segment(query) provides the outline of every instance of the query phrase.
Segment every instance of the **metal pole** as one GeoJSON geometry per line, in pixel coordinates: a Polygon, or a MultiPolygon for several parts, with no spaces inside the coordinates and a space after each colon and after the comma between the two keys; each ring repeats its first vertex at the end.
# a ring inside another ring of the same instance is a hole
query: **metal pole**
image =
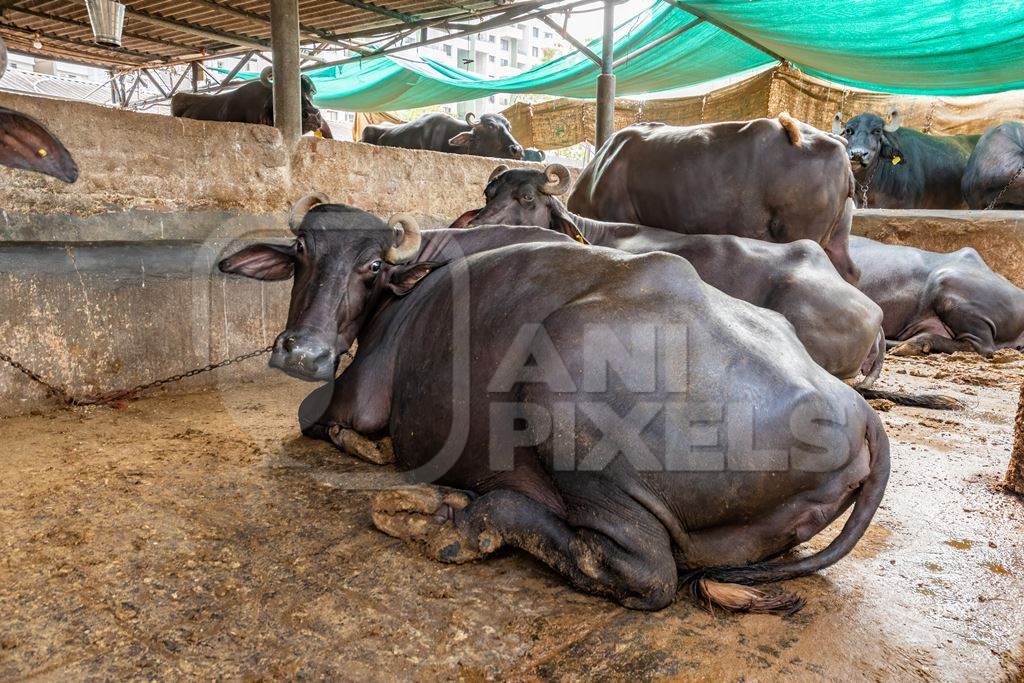
{"type": "Polygon", "coordinates": [[[271,38],[273,54],[273,96],[275,125],[281,132],[286,144],[294,143],[301,135],[301,100],[299,34],[299,20],[297,0],[271,0],[271,38]]]}
{"type": "Polygon", "coordinates": [[[615,77],[613,72],[614,6],[613,0],[604,0],[604,28],[602,44],[601,65],[601,73],[598,78],[597,91],[596,118],[596,130],[595,145],[600,148],[614,131],[615,91],[615,77]]]}
{"type": "Polygon", "coordinates": [[[191,89],[193,93],[197,93],[199,84],[200,74],[198,63],[193,62],[188,66],[190,73],[191,89]]]}

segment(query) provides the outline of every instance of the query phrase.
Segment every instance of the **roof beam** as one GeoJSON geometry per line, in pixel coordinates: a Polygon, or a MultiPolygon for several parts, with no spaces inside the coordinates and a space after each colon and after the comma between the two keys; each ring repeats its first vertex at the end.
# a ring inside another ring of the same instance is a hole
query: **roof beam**
{"type": "Polygon", "coordinates": [[[141,52],[120,47],[106,46],[99,46],[92,42],[50,34],[44,32],[25,29],[8,24],[0,24],[0,29],[14,32],[33,38],[37,37],[59,43],[63,43],[93,49],[99,49],[125,56],[129,56],[149,61],[160,61],[163,57],[157,54],[141,52]]]}
{"type": "Polygon", "coordinates": [[[403,13],[360,0],[334,0],[337,2],[352,7],[386,16],[407,23],[419,21],[420,17],[403,13]]]}
{"type": "MultiPolygon", "coordinates": [[[[19,7],[9,7],[0,11],[5,14],[12,12],[37,18],[69,25],[92,29],[90,23],[88,23],[33,10],[19,7]]],[[[197,50],[196,47],[149,37],[134,33],[122,31],[122,36],[133,39],[148,42],[153,44],[162,45],[176,49],[197,50]]]]}
{"type": "Polygon", "coordinates": [[[126,7],[125,16],[154,25],[222,43],[232,44],[250,49],[265,50],[271,49],[269,41],[203,28],[194,24],[172,19],[156,16],[143,11],[133,9],[126,7]]]}
{"type": "Polygon", "coordinates": [[[654,41],[653,41],[615,61],[612,66],[616,68],[641,55],[675,38],[700,24],[705,22],[704,18],[699,18],[671,32],[654,41]]]}
{"type": "Polygon", "coordinates": [[[667,3],[707,22],[726,32],[754,48],[781,62],[789,61],[770,49],[751,39],[740,32],[721,22],[712,18],[702,11],[691,6],[689,3],[678,0],[661,0],[667,3]]]}
{"type": "Polygon", "coordinates": [[[599,66],[601,65],[601,59],[591,50],[585,45],[570,34],[554,21],[547,15],[541,15],[539,19],[575,47],[579,51],[590,59],[599,66]]]}

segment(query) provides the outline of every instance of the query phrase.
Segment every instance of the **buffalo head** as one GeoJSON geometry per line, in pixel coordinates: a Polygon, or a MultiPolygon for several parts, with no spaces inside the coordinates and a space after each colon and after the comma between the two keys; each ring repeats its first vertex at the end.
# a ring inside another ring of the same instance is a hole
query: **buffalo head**
{"type": "Polygon", "coordinates": [[[485,190],[486,203],[484,207],[466,212],[451,224],[452,229],[476,225],[499,225],[534,226],[554,229],[574,237],[578,235],[575,225],[559,197],[567,191],[571,183],[569,170],[561,164],[551,164],[543,171],[528,169],[511,169],[501,164],[492,172],[485,190]]]}
{"type": "Polygon", "coordinates": [[[454,136],[447,142],[454,147],[460,148],[468,154],[501,158],[510,158],[519,160],[523,158],[523,148],[513,137],[510,124],[506,118],[499,114],[483,114],[478,122],[473,114],[469,112],[466,116],[466,123],[470,126],[469,130],[454,136]]]}
{"type": "Polygon", "coordinates": [[[289,225],[295,237],[287,244],[260,243],[248,246],[220,262],[219,270],[261,280],[282,280],[294,278],[286,329],[275,340],[270,365],[298,378],[310,381],[333,380],[340,356],[353,344],[379,297],[389,294],[402,296],[430,271],[426,264],[407,263],[417,255],[421,241],[419,229],[412,217],[400,214],[387,223],[369,213],[344,205],[329,204],[323,195],[313,193],[303,198],[292,208],[289,225]]]}
{"type": "Polygon", "coordinates": [[[852,118],[844,124],[841,113],[837,113],[832,122],[832,132],[843,137],[848,143],[848,155],[855,171],[869,167],[879,158],[898,161],[901,156],[894,134],[900,127],[899,113],[894,108],[890,113],[888,122],[884,121],[881,116],[871,113],[864,113],[852,118]]]}
{"type": "MultiPolygon", "coordinates": [[[[316,86],[308,76],[302,75],[301,80],[301,102],[302,132],[307,133],[327,129],[319,109],[313,104],[312,99],[316,92],[316,86]]],[[[268,66],[263,69],[260,75],[260,81],[264,87],[272,92],[273,84],[272,76],[273,72],[272,67],[268,66]]],[[[331,137],[330,133],[325,133],[325,137],[331,137]]]]}
{"type": "MultiPolygon", "coordinates": [[[[47,174],[68,183],[74,183],[78,176],[79,170],[70,153],[55,135],[50,133],[43,124],[31,117],[4,107],[0,107],[0,165],[47,174]]],[[[0,78],[4,74],[7,64],[7,49],[5,43],[0,39],[0,78]]]]}

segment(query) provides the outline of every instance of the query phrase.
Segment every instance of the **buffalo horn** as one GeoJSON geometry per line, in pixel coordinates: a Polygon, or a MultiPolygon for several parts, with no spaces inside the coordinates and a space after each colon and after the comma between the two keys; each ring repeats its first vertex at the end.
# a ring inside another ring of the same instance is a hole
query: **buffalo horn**
{"type": "Polygon", "coordinates": [[[268,88],[272,88],[272,74],[273,70],[271,66],[267,66],[261,71],[260,76],[260,80],[261,84],[268,88]]]}
{"type": "Polygon", "coordinates": [[[837,112],[832,120],[832,133],[836,135],[840,135],[843,133],[843,129],[842,112],[837,112]]]}
{"type": "Polygon", "coordinates": [[[488,183],[492,181],[500,175],[506,171],[510,168],[504,164],[500,164],[492,171],[488,179],[488,183]]]}
{"type": "Polygon", "coordinates": [[[545,173],[549,181],[540,187],[540,191],[548,195],[559,195],[563,194],[569,189],[570,179],[570,174],[568,170],[564,165],[556,163],[546,166],[545,173]]]}
{"type": "Polygon", "coordinates": [[[890,113],[889,120],[883,127],[886,132],[896,132],[900,127],[900,117],[897,109],[893,109],[890,113]]]}
{"type": "Polygon", "coordinates": [[[389,263],[396,264],[408,261],[418,253],[421,242],[420,228],[411,214],[404,213],[393,215],[388,222],[389,226],[395,229],[399,241],[396,245],[389,248],[383,258],[389,263]]]}
{"type": "Polygon", "coordinates": [[[328,199],[323,193],[315,192],[306,195],[295,203],[291,209],[288,224],[293,233],[297,232],[306,214],[316,205],[328,203],[328,199]]]}
{"type": "Polygon", "coordinates": [[[478,122],[475,115],[471,112],[468,112],[465,117],[466,123],[471,126],[476,126],[478,122]]]}

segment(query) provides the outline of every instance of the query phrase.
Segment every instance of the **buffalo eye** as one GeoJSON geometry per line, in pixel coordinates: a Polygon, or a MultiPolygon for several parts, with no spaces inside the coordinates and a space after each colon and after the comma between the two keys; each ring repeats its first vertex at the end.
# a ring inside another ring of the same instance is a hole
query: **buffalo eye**
{"type": "Polygon", "coordinates": [[[295,246],[295,250],[297,254],[301,254],[305,252],[306,248],[303,239],[300,238],[296,240],[295,246]]]}
{"type": "Polygon", "coordinates": [[[871,132],[876,136],[881,135],[882,130],[880,129],[875,129],[871,132]]]}
{"type": "Polygon", "coordinates": [[[382,262],[379,260],[375,260],[370,264],[370,268],[371,272],[375,273],[379,272],[382,266],[382,262]]]}
{"type": "Polygon", "coordinates": [[[845,132],[843,133],[847,136],[852,136],[854,132],[852,129],[853,128],[846,128],[845,132]]]}
{"type": "Polygon", "coordinates": [[[531,194],[525,194],[521,196],[521,200],[526,203],[533,203],[535,197],[531,194]]]}

